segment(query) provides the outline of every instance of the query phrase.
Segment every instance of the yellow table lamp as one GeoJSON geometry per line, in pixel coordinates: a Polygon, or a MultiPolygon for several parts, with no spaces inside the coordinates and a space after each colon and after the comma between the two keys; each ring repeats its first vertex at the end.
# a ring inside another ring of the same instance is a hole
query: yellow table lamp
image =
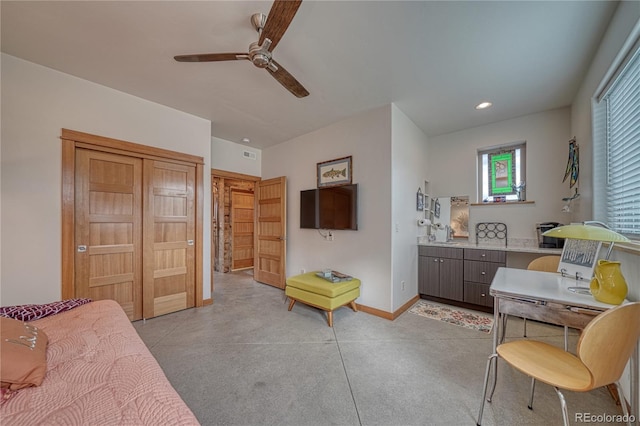
{"type": "Polygon", "coordinates": [[[605,259],[598,260],[590,286],[591,293],[596,300],[605,303],[617,305],[621,304],[624,300],[627,294],[628,289],[624,278],[620,269],[620,262],[608,260],[611,254],[615,242],[622,242],[629,241],[628,238],[610,229],[604,224],[600,222],[590,221],[581,224],[573,224],[557,227],[547,231],[542,235],[550,237],[589,240],[606,242],[610,243],[605,259]]]}

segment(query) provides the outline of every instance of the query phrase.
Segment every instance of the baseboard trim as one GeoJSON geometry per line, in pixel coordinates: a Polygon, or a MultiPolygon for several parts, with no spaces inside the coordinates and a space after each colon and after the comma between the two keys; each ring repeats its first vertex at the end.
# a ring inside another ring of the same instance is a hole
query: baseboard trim
{"type": "Polygon", "coordinates": [[[203,306],[212,305],[213,303],[213,299],[211,298],[207,298],[209,299],[203,299],[203,306]]]}
{"type": "Polygon", "coordinates": [[[420,296],[416,295],[401,307],[393,313],[394,319],[396,318],[409,309],[419,300],[420,300],[420,296]]]}
{"type": "Polygon", "coordinates": [[[393,321],[412,306],[416,302],[420,299],[420,295],[416,295],[401,307],[394,312],[389,312],[370,307],[362,304],[357,304],[358,310],[369,314],[393,321]]]}
{"type": "Polygon", "coordinates": [[[366,306],[367,305],[356,304],[358,308],[358,310],[369,314],[389,320],[393,320],[393,314],[389,312],[370,307],[366,306]]]}

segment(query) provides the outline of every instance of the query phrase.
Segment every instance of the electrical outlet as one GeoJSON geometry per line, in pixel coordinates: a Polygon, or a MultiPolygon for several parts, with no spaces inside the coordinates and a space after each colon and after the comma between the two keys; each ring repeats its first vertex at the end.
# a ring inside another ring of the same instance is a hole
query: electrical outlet
{"type": "Polygon", "coordinates": [[[405,280],[401,281],[401,290],[404,291],[405,289],[405,281],[403,281],[405,280]]]}
{"type": "Polygon", "coordinates": [[[303,268],[301,269],[300,270],[300,274],[303,274],[307,271],[303,268]]]}

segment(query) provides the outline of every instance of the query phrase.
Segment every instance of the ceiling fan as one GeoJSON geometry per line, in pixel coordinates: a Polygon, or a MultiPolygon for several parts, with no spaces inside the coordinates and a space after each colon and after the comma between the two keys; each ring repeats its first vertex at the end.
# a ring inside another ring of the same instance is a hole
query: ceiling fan
{"type": "Polygon", "coordinates": [[[293,19],[300,5],[303,0],[275,0],[269,13],[268,17],[261,13],[251,15],[251,22],[259,35],[259,41],[250,43],[248,53],[217,53],[182,55],[176,56],[173,58],[179,62],[207,62],[212,61],[249,60],[258,68],[264,68],[282,85],[298,98],[306,97],[309,93],[294,77],[272,58],[272,53],[293,19]]]}

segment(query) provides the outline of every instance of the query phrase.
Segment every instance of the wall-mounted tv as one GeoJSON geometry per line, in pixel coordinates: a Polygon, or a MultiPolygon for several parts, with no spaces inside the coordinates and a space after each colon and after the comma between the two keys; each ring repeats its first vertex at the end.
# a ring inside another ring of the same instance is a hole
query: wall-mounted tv
{"type": "Polygon", "coordinates": [[[358,188],[357,184],[305,190],[300,192],[300,228],[311,229],[350,230],[357,230],[357,196],[358,188]]]}

